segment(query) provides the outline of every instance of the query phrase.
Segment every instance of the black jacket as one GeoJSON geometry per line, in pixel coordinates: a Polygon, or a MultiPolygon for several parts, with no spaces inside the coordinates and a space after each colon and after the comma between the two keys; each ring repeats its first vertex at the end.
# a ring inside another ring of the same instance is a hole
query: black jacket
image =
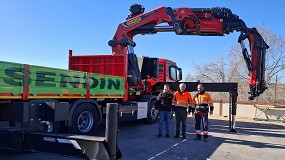
{"type": "Polygon", "coordinates": [[[160,93],[157,98],[155,108],[156,109],[163,111],[171,111],[172,104],[173,94],[169,92],[163,92],[165,93],[160,93]]]}

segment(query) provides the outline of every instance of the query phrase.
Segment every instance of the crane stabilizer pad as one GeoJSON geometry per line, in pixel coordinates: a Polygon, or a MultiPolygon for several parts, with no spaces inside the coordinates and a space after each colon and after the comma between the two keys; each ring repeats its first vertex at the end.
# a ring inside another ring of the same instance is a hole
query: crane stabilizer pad
{"type": "Polygon", "coordinates": [[[43,132],[33,132],[25,135],[25,145],[24,150],[28,151],[37,152],[45,152],[49,153],[62,155],[82,158],[95,159],[110,159],[108,145],[106,141],[105,137],[99,137],[79,135],[65,134],[41,133],[43,132]]]}

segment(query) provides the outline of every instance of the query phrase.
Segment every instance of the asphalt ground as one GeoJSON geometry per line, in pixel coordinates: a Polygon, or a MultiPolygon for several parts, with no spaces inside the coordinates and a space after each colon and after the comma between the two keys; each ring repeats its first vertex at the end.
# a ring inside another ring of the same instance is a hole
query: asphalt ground
{"type": "MultiPolygon", "coordinates": [[[[285,159],[285,123],[273,121],[257,121],[247,118],[237,118],[236,127],[237,133],[229,132],[229,126],[228,118],[215,115],[209,117],[209,121],[210,125],[209,130],[210,136],[208,142],[200,141],[194,141],[195,136],[194,132],[193,117],[189,116],[187,120],[187,137],[186,141],[181,138],[173,138],[175,131],[175,117],[171,121],[171,139],[164,136],[160,138],[157,137],[158,129],[158,123],[156,124],[148,125],[140,121],[128,122],[120,123],[120,133],[118,137],[118,144],[122,153],[124,160],[204,160],[208,159],[213,160],[262,160],[285,159]]],[[[75,160],[76,158],[40,153],[27,153],[3,150],[0,150],[0,159],[7,160],[61,160],[75,160]]],[[[104,135],[104,126],[98,134],[99,135],[104,135]]]]}

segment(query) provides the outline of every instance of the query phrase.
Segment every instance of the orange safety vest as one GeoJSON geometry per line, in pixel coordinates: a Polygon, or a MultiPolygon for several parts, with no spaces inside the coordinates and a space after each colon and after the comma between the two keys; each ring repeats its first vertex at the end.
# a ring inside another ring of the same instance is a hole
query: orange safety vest
{"type": "Polygon", "coordinates": [[[213,106],[213,102],[212,98],[210,94],[206,92],[205,92],[202,94],[196,94],[193,99],[195,105],[210,104],[208,105],[213,106]],[[198,97],[196,96],[198,95],[198,97]]]}
{"type": "Polygon", "coordinates": [[[173,103],[173,105],[177,106],[175,107],[181,106],[179,107],[184,107],[189,108],[187,107],[192,106],[193,103],[192,98],[190,93],[188,92],[187,91],[182,93],[182,94],[178,91],[177,90],[174,94],[173,103]]]}

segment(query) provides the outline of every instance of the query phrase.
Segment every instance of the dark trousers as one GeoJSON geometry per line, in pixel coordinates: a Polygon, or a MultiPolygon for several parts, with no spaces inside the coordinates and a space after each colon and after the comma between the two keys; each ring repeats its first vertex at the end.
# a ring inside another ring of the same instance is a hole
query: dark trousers
{"type": "Polygon", "coordinates": [[[199,112],[195,114],[195,124],[196,134],[201,134],[201,124],[202,122],[202,127],[204,134],[208,134],[208,113],[199,114],[199,112]],[[204,121],[203,119],[204,117],[204,121]]]}
{"type": "Polygon", "coordinates": [[[180,133],[180,125],[182,121],[182,135],[185,136],[186,134],[186,124],[187,114],[187,110],[186,108],[178,107],[176,108],[175,109],[176,125],[176,134],[179,135],[180,133]]]}

